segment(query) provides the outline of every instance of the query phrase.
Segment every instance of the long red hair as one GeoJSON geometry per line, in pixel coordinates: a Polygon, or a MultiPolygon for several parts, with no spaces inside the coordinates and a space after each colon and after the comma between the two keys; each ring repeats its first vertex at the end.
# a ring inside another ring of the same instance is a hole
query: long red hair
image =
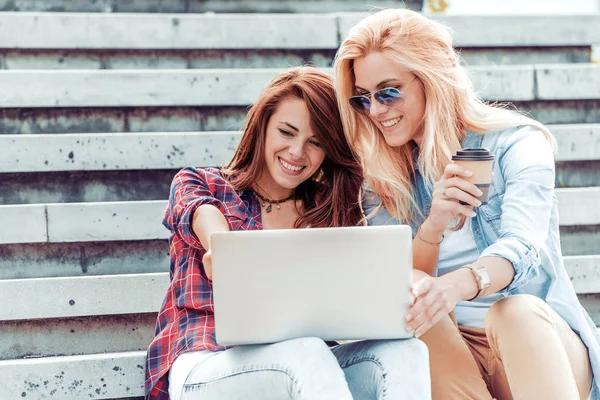
{"type": "Polygon", "coordinates": [[[247,115],[241,141],[231,161],[222,169],[231,184],[238,190],[249,189],[258,180],[265,167],[264,153],[267,124],[282,100],[292,97],[303,100],[309,112],[311,127],[315,134],[325,153],[325,158],[320,168],[313,178],[306,180],[295,189],[295,197],[302,200],[304,207],[294,227],[328,227],[353,226],[365,223],[359,201],[363,178],[363,173],[344,136],[343,128],[331,77],[313,67],[304,66],[290,69],[277,75],[262,93],[247,115]]]}

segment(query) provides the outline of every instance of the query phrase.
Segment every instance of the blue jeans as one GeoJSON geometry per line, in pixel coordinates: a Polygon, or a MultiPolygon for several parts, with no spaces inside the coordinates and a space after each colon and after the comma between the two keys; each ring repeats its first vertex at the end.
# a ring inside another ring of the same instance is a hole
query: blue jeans
{"type": "Polygon", "coordinates": [[[207,359],[192,370],[184,384],[181,400],[280,400],[284,399],[303,400],[362,400],[431,399],[431,394],[428,351],[424,343],[417,339],[398,340],[362,341],[340,345],[330,349],[320,338],[301,338],[268,345],[239,346],[226,350],[207,359]]]}

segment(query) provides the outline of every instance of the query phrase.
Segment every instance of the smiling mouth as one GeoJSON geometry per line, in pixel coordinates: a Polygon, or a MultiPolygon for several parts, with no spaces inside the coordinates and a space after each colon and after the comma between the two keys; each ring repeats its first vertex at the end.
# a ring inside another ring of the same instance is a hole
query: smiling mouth
{"type": "Polygon", "coordinates": [[[280,165],[287,170],[295,173],[299,172],[305,168],[304,166],[295,166],[284,161],[283,159],[279,158],[280,165]]]}
{"type": "Polygon", "coordinates": [[[388,128],[395,126],[398,122],[399,122],[404,118],[401,116],[393,119],[381,122],[380,122],[383,127],[388,128]]]}

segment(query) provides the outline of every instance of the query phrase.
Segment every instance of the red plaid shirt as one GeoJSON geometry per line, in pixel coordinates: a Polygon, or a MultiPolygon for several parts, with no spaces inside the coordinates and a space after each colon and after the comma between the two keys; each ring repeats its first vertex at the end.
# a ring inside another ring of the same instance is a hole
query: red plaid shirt
{"type": "Polygon", "coordinates": [[[171,186],[169,203],[165,212],[163,223],[171,232],[170,243],[170,284],[158,315],[155,336],[147,352],[145,385],[146,399],[169,399],[168,390],[168,372],[176,358],[182,353],[191,351],[208,349],[213,351],[225,349],[216,343],[214,332],[214,313],[212,283],[205,275],[202,260],[205,250],[192,229],[192,219],[195,211],[201,204],[210,204],[216,206],[225,216],[232,230],[255,230],[262,229],[259,200],[252,190],[236,192],[217,168],[198,169],[189,167],[182,170],[175,176],[171,186]]]}

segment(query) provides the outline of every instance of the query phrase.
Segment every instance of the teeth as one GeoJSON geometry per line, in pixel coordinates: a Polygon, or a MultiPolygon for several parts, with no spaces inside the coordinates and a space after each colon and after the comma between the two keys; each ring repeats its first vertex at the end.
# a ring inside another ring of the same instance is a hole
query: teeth
{"type": "Polygon", "coordinates": [[[388,127],[388,128],[395,125],[396,124],[401,120],[401,117],[398,117],[392,120],[386,121],[381,123],[384,127],[388,127]]]}
{"type": "Polygon", "coordinates": [[[281,159],[280,160],[281,164],[287,169],[296,172],[300,171],[303,167],[299,167],[293,166],[287,163],[281,159]]]}

